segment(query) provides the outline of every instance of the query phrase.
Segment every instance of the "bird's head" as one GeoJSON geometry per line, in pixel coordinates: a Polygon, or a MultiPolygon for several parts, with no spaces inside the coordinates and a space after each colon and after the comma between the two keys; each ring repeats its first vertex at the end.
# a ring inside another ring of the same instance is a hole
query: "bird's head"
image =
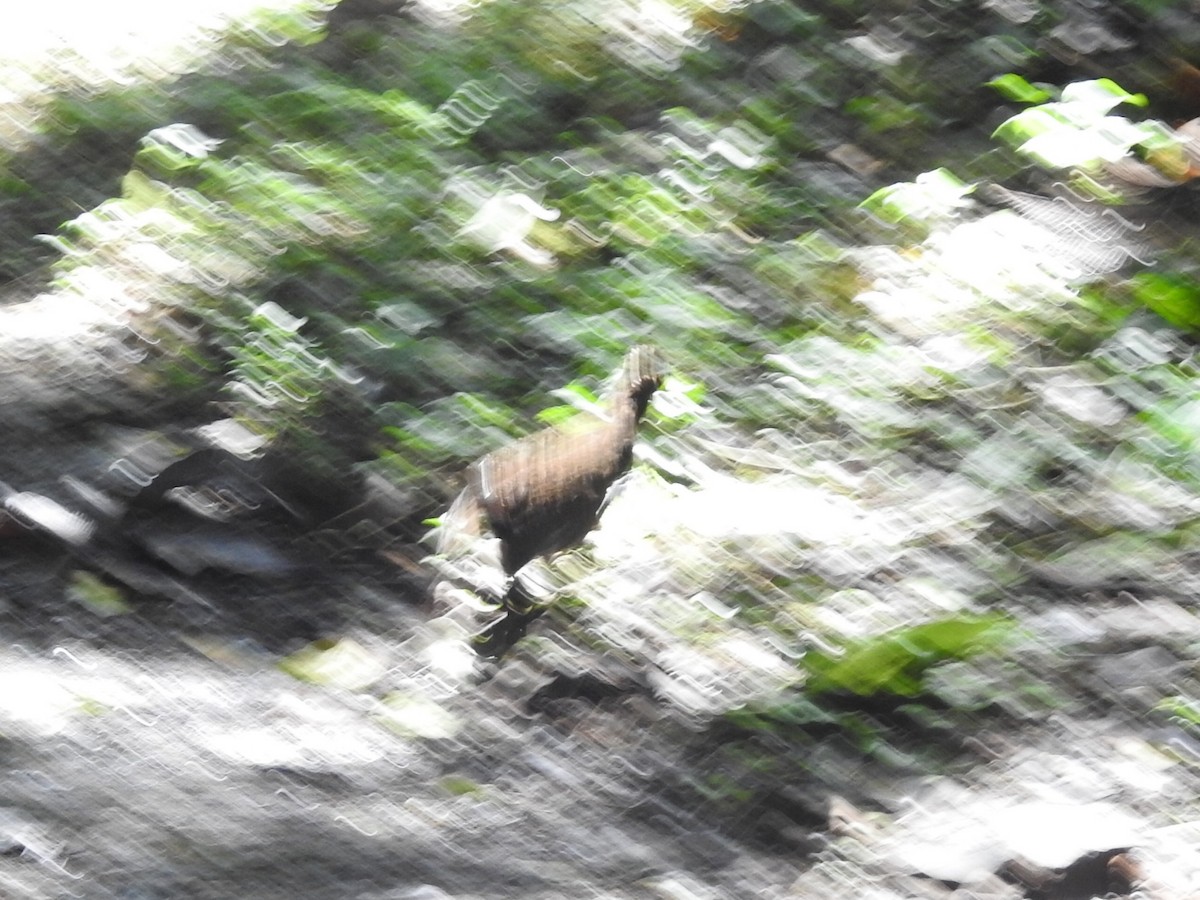
{"type": "Polygon", "coordinates": [[[661,386],[666,373],[665,361],[657,349],[648,345],[636,345],[628,351],[614,393],[616,397],[628,397],[635,404],[637,420],[642,418],[653,395],[661,386]]]}

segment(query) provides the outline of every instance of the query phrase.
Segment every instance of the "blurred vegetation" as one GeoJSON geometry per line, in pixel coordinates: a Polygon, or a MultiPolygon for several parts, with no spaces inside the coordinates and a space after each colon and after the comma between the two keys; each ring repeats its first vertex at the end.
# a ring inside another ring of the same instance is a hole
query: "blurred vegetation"
{"type": "MultiPolygon", "coordinates": [[[[191,418],[215,404],[316,472],[341,466],[377,473],[401,491],[411,511],[398,526],[412,540],[456,491],[455,475],[474,458],[591,398],[632,341],[658,344],[679,375],[652,417],[647,442],[668,481],[695,481],[680,459],[701,454],[707,467],[753,483],[779,470],[845,463],[885,474],[861,496],[916,483],[914,460],[1002,493],[1035,497],[1043,518],[1012,504],[979,528],[997,548],[1021,548],[1053,527],[1090,538],[1113,534],[1121,523],[1059,503],[1056,484],[1122,445],[1147,469],[1200,491],[1200,471],[1191,459],[1196,409],[1194,360],[1122,354],[1111,339],[1147,310],[1187,342],[1200,323],[1194,241],[1171,245],[1168,267],[1127,278],[1113,269],[1071,279],[1016,267],[998,271],[987,295],[962,272],[926,278],[937,259],[965,260],[942,242],[955,224],[988,211],[977,189],[988,182],[1036,191],[1066,173],[1071,184],[1098,186],[1103,162],[1127,157],[1149,165],[1188,192],[1180,143],[1154,110],[1187,106],[1165,55],[1109,56],[1104,79],[1065,80],[1050,21],[1004,19],[999,10],[914,5],[876,22],[867,3],[675,2],[637,25],[603,3],[517,0],[477,4],[452,25],[412,13],[335,17],[327,30],[311,10],[233,29],[216,60],[171,82],[56,92],[37,138],[55,157],[28,151],[6,159],[0,205],[19,214],[0,248],[0,267],[13,281],[47,264],[46,247],[27,238],[60,222],[51,273],[59,288],[89,291],[99,268],[142,303],[135,326],[151,350],[143,368],[159,394],[184,401],[191,418]],[[1083,362],[1112,378],[1147,388],[1119,398],[1136,412],[1118,427],[1067,415],[1050,426],[1020,414],[1043,396],[1033,375],[1083,362]],[[926,339],[950,335],[957,344],[939,358],[926,339]],[[921,321],[918,306],[932,298],[946,303],[921,321]],[[566,408],[547,399],[566,384],[566,408]]],[[[803,671],[814,691],[921,696],[927,671],[994,647],[999,620],[984,611],[1013,573],[983,552],[972,561],[997,581],[968,591],[970,610],[845,641],[838,657],[809,652],[803,671]]],[[[791,641],[804,632],[811,600],[837,579],[783,577],[765,552],[739,557],[747,619],[791,641]]],[[[1121,6],[1149,37],[1162,31],[1159,3],[1121,6]]],[[[963,553],[950,521],[919,536],[963,553]]],[[[1115,210],[1147,198],[1098,188],[1090,193],[1115,210]]]]}

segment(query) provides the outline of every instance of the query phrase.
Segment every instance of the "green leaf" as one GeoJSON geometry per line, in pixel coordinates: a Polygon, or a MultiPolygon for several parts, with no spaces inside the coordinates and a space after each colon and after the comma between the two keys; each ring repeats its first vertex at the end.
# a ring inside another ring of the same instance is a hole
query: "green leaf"
{"type": "Polygon", "coordinates": [[[280,661],[278,667],[297,680],[342,688],[350,691],[362,690],[380,678],[387,671],[381,660],[357,642],[349,638],[336,639],[319,639],[280,661]]]}
{"type": "Polygon", "coordinates": [[[1190,726],[1200,726],[1200,709],[1195,702],[1179,695],[1173,695],[1160,701],[1153,707],[1154,711],[1163,712],[1171,717],[1179,719],[1190,726]]]}
{"type": "Polygon", "coordinates": [[[1025,110],[1011,117],[997,127],[991,136],[1017,148],[1037,137],[1073,128],[1069,119],[1052,107],[1040,106],[1025,110]]]}
{"type": "Polygon", "coordinates": [[[895,223],[910,220],[925,222],[953,213],[964,205],[965,197],[974,190],[974,186],[963,182],[946,169],[941,168],[920,174],[914,182],[893,184],[875,192],[860,204],[861,208],[873,213],[886,221],[895,223]]]}
{"type": "MultiPolygon", "coordinates": [[[[1045,168],[1087,167],[1102,161],[1113,161],[1123,158],[1132,147],[1141,146],[1151,151],[1161,151],[1179,143],[1171,132],[1159,123],[1132,123],[1123,117],[1108,115],[1113,108],[1123,103],[1144,107],[1147,102],[1143,95],[1129,93],[1107,78],[1070,84],[1062,90],[1061,102],[1048,102],[1023,111],[1005,121],[993,132],[993,136],[1033,158],[1045,168]]],[[[1020,89],[1023,81],[1005,83],[1020,89]]],[[[993,85],[1004,80],[1005,76],[1001,76],[993,85]]]]}
{"type": "Polygon", "coordinates": [[[381,724],[407,737],[433,739],[450,739],[460,730],[461,724],[457,718],[435,702],[416,694],[392,693],[383,698],[378,708],[377,717],[381,724]]]}
{"type": "Polygon", "coordinates": [[[446,775],[439,782],[440,786],[450,794],[454,796],[460,796],[477,793],[481,791],[481,786],[472,780],[463,776],[455,775],[446,775]]]}
{"type": "Polygon", "coordinates": [[[805,664],[813,674],[807,685],[810,692],[848,690],[861,695],[881,693],[914,696],[922,691],[921,677],[927,669],[945,660],[966,658],[996,645],[1012,629],[1011,621],[1000,615],[960,616],[903,628],[848,646],[840,656],[811,652],[805,658],[805,664]]]}
{"type": "Polygon", "coordinates": [[[1180,328],[1191,329],[1200,328],[1200,283],[1187,276],[1169,273],[1144,272],[1132,277],[1131,282],[1134,298],[1142,305],[1156,313],[1170,324],[1180,328]]]}
{"type": "Polygon", "coordinates": [[[482,426],[493,426],[508,431],[512,431],[514,427],[514,419],[511,410],[499,405],[494,405],[486,398],[476,394],[463,392],[458,394],[454,398],[466,421],[482,426]]]}
{"type": "Polygon", "coordinates": [[[129,613],[131,609],[120,590],[105,583],[95,575],[82,571],[75,571],[72,575],[67,591],[68,597],[86,607],[95,614],[103,618],[129,613]]]}
{"type": "Polygon", "coordinates": [[[542,410],[536,415],[536,419],[545,424],[552,426],[557,426],[562,424],[578,415],[579,410],[569,405],[559,405],[542,410]]]}
{"type": "Polygon", "coordinates": [[[1042,88],[1032,84],[1022,77],[1014,73],[1006,73],[986,83],[988,86],[992,87],[1008,99],[1026,103],[1042,103],[1053,99],[1052,95],[1042,88]]]}
{"type": "Polygon", "coordinates": [[[1116,106],[1125,103],[1140,107],[1147,107],[1149,100],[1142,94],[1133,94],[1125,90],[1110,79],[1101,79],[1072,83],[1064,88],[1062,94],[1062,102],[1086,106],[1102,112],[1107,112],[1116,106]]]}

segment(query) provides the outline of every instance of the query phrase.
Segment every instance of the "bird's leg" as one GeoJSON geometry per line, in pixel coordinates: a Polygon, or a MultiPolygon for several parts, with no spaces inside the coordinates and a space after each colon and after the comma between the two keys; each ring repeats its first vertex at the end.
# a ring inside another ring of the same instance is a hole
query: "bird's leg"
{"type": "Polygon", "coordinates": [[[541,614],[541,609],[524,613],[506,612],[502,617],[477,634],[473,640],[473,648],[478,656],[497,660],[503,657],[526,633],[529,624],[541,614]]]}
{"type": "Polygon", "coordinates": [[[535,610],[544,610],[545,604],[531,595],[525,585],[524,581],[518,573],[509,578],[507,589],[501,601],[506,611],[520,615],[526,614],[535,610]]]}
{"type": "Polygon", "coordinates": [[[529,625],[544,613],[547,607],[528,595],[517,576],[512,576],[509,581],[509,587],[501,601],[503,612],[502,616],[474,636],[474,648],[479,656],[500,659],[518,641],[526,634],[529,625]]]}

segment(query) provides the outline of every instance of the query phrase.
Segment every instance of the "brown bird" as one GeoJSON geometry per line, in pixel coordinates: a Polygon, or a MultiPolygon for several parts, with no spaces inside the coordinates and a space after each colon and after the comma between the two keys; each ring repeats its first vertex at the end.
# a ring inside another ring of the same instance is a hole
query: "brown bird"
{"type": "Polygon", "coordinates": [[[484,456],[467,470],[467,484],[443,520],[438,552],[450,556],[460,554],[482,535],[485,524],[500,542],[500,564],[508,583],[502,602],[512,611],[517,572],[535,557],[546,556],[579,544],[596,525],[607,494],[615,480],[630,469],[637,427],[664,375],[660,355],[650,346],[637,346],[630,350],[605,402],[604,415],[576,417],[566,427],[546,429],[484,456]]]}

